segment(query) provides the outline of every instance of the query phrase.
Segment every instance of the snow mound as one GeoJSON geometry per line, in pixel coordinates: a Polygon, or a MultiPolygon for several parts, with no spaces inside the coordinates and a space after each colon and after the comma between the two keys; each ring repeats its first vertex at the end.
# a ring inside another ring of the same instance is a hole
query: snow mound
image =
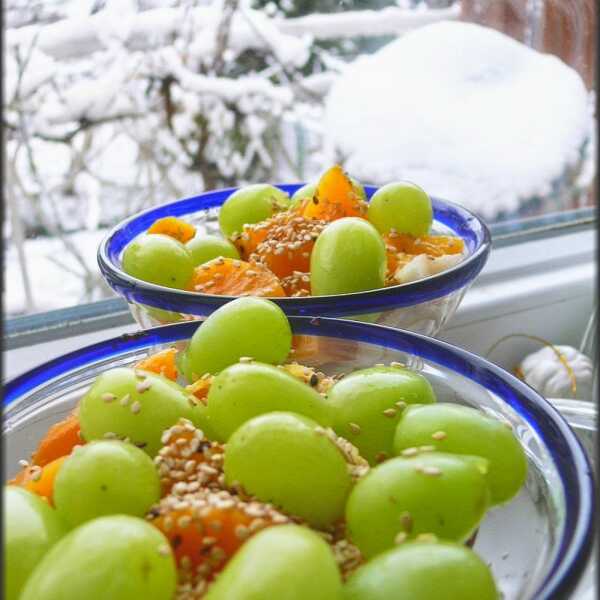
{"type": "Polygon", "coordinates": [[[381,184],[397,179],[413,180],[431,194],[462,204],[490,218],[504,212],[515,212],[523,200],[550,193],[553,182],[581,160],[582,147],[591,134],[590,97],[580,76],[556,57],[540,53],[494,30],[477,25],[457,22],[441,22],[416,29],[373,54],[353,62],[334,83],[327,99],[325,123],[326,137],[343,159],[345,168],[354,176],[366,182],[381,184]]]}

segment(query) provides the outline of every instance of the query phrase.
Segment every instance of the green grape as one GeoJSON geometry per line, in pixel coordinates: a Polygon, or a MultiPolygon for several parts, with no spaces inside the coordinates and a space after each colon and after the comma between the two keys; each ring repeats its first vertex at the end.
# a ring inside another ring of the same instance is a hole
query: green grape
{"type": "Polygon", "coordinates": [[[418,403],[422,404],[435,402],[436,398],[429,382],[421,375],[408,369],[395,367],[376,367],[356,371],[337,382],[328,393],[328,403],[332,409],[333,428],[337,434],[351,441],[358,449],[361,455],[372,465],[378,463],[380,458],[392,456],[394,433],[402,412],[407,404],[418,403]]]}
{"type": "Polygon", "coordinates": [[[516,495],[526,479],[527,471],[527,460],[524,450],[512,431],[501,422],[473,408],[449,403],[441,403],[434,406],[410,407],[403,415],[396,429],[394,440],[394,450],[397,455],[410,446],[432,445],[442,452],[477,455],[488,459],[490,464],[488,478],[492,504],[502,503],[516,495]]]}
{"type": "Polygon", "coordinates": [[[393,546],[399,534],[412,538],[420,534],[433,534],[442,539],[461,542],[466,541],[482,519],[489,504],[489,491],[486,476],[487,460],[477,457],[470,457],[434,452],[422,452],[413,457],[400,457],[391,459],[374,468],[356,484],[349,497],[346,508],[346,517],[349,536],[367,559],[393,546]]]}
{"type": "Polygon", "coordinates": [[[58,542],[45,556],[33,572],[19,600],[69,600],[73,599],[98,600],[130,600],[134,599],[153,600],[172,600],[175,593],[177,576],[174,558],[167,540],[159,530],[142,519],[125,515],[115,515],[95,519],[76,528],[58,542]]]}
{"type": "Polygon", "coordinates": [[[183,289],[191,280],[194,267],[190,253],[183,244],[171,237],[162,234],[140,235],[128,244],[123,253],[122,260],[122,265],[125,272],[133,277],[155,284],[171,288],[183,289]]]}
{"type": "Polygon", "coordinates": [[[235,246],[228,240],[212,235],[197,235],[188,242],[185,245],[191,255],[194,266],[197,266],[216,258],[220,257],[236,259],[240,258],[239,254],[235,246]]]}
{"type": "Polygon", "coordinates": [[[368,220],[383,234],[387,233],[393,228],[399,233],[404,233],[419,237],[427,234],[431,228],[433,216],[431,201],[428,195],[419,187],[409,182],[394,182],[383,186],[376,191],[371,198],[368,210],[368,220]]]}
{"type": "Polygon", "coordinates": [[[34,568],[52,546],[60,539],[64,532],[64,527],[57,514],[42,498],[17,486],[5,486],[3,496],[4,550],[4,600],[17,600],[24,585],[34,568]]]}
{"type": "Polygon", "coordinates": [[[250,494],[265,502],[273,503],[288,513],[303,518],[313,526],[322,527],[329,525],[343,516],[346,499],[352,484],[346,461],[341,451],[316,422],[301,415],[289,412],[271,412],[256,417],[244,423],[232,434],[226,445],[224,465],[225,478],[228,483],[238,482],[250,494]]]}
{"type": "Polygon", "coordinates": [[[206,595],[205,600],[264,600],[270,598],[274,600],[341,600],[342,588],[339,571],[331,549],[319,535],[305,527],[291,524],[268,528],[256,534],[242,546],[228,563],[206,595]]]}
{"type": "Polygon", "coordinates": [[[487,565],[471,550],[463,545],[449,542],[423,542],[419,541],[406,543],[389,550],[373,559],[353,573],[344,586],[343,600],[390,600],[396,598],[404,598],[412,600],[498,600],[499,596],[493,577],[487,565]]]}
{"type": "Polygon", "coordinates": [[[162,376],[151,372],[124,368],[114,368],[99,375],[80,402],[80,419],[82,436],[88,441],[110,437],[126,438],[152,456],[160,450],[162,433],[174,424],[180,418],[187,418],[203,431],[206,418],[202,408],[182,387],[162,376]]]}
{"type": "Polygon", "coordinates": [[[259,363],[238,363],[222,371],[213,381],[207,397],[208,411],[210,422],[217,440],[226,441],[237,428],[253,417],[273,411],[291,411],[308,417],[322,425],[329,425],[330,419],[329,409],[324,398],[315,390],[283,370],[270,365],[259,363]]]}
{"type": "Polygon", "coordinates": [[[275,303],[263,298],[241,297],[227,303],[211,314],[195,332],[188,347],[188,367],[191,373],[200,376],[206,373],[217,373],[226,367],[238,362],[241,357],[249,357],[262,362],[276,364],[283,362],[290,352],[292,336],[290,325],[284,313],[275,303]]]}
{"type": "Polygon", "coordinates": [[[385,247],[383,240],[375,228],[363,218],[347,217],[332,222],[325,228],[316,241],[311,256],[311,286],[313,295],[334,295],[380,288],[384,286],[387,261],[385,247]]]}
{"type": "Polygon", "coordinates": [[[305,198],[312,198],[316,191],[317,183],[308,183],[300,188],[293,194],[291,198],[290,209],[296,208],[305,198]]]}
{"type": "Polygon", "coordinates": [[[66,524],[73,527],[100,516],[115,514],[125,514],[142,517],[160,498],[160,485],[159,476],[152,460],[146,453],[132,445],[124,442],[107,440],[92,442],[74,450],[62,465],[55,478],[53,498],[58,513],[66,524]]]}
{"type": "Polygon", "coordinates": [[[269,218],[276,212],[287,209],[289,205],[289,198],[286,193],[269,184],[253,184],[242,188],[231,194],[221,207],[219,214],[219,222],[222,233],[227,237],[243,231],[244,225],[257,223],[269,218]]]}

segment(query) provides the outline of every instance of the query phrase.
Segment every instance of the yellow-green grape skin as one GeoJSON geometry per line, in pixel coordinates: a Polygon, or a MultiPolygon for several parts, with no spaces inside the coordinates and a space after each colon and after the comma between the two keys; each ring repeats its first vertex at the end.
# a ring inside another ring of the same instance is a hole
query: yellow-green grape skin
{"type": "Polygon", "coordinates": [[[365,557],[369,558],[394,546],[399,535],[408,539],[414,538],[420,534],[433,534],[439,538],[464,543],[477,527],[489,506],[489,490],[486,475],[488,462],[483,458],[424,451],[413,457],[398,457],[390,459],[374,468],[356,484],[351,493],[346,506],[346,518],[349,537],[358,547],[365,557]]]}
{"type": "Polygon", "coordinates": [[[381,288],[384,286],[387,261],[383,239],[374,227],[364,219],[353,217],[346,217],[332,222],[322,232],[316,241],[311,256],[311,287],[313,295],[332,295],[349,293],[381,288]]]}
{"type": "Polygon", "coordinates": [[[145,234],[137,237],[127,245],[123,253],[122,260],[123,270],[129,275],[147,282],[171,288],[184,289],[192,277],[194,267],[190,253],[184,245],[170,236],[159,234],[145,234]]]}
{"type": "Polygon", "coordinates": [[[337,434],[345,438],[357,447],[361,455],[373,465],[385,458],[393,456],[393,443],[396,427],[406,406],[416,403],[422,404],[435,402],[436,398],[432,388],[427,379],[418,373],[402,367],[374,367],[356,371],[344,377],[335,384],[328,393],[327,403],[331,408],[333,427],[337,434]]]}
{"type": "Polygon", "coordinates": [[[361,200],[366,201],[367,197],[366,198],[366,193],[363,186],[359,181],[352,177],[350,177],[350,180],[352,184],[354,190],[357,195],[361,200]]]}
{"type": "Polygon", "coordinates": [[[74,599],[97,600],[172,600],[175,594],[177,577],[175,562],[167,539],[157,528],[140,518],[123,515],[96,518],[76,528],[64,537],[47,553],[31,575],[19,600],[69,600],[74,599]]]}
{"type": "Polygon", "coordinates": [[[294,209],[306,198],[312,198],[315,193],[317,185],[316,183],[308,183],[300,188],[292,195],[290,205],[290,209],[294,209]]]}
{"type": "Polygon", "coordinates": [[[216,258],[220,257],[236,259],[240,258],[239,254],[235,246],[229,240],[212,235],[200,235],[198,234],[185,244],[191,255],[194,267],[198,266],[216,258]]]}
{"type": "Polygon", "coordinates": [[[269,218],[276,212],[287,209],[289,205],[289,198],[286,193],[269,184],[253,184],[239,189],[231,194],[224,203],[219,212],[219,222],[222,233],[228,238],[237,233],[242,233],[244,225],[254,224],[269,218]]]}
{"type": "Polygon", "coordinates": [[[193,334],[187,350],[188,368],[191,374],[201,376],[207,373],[215,374],[245,357],[272,364],[278,364],[284,361],[290,352],[292,337],[291,328],[285,314],[275,303],[263,298],[240,297],[224,305],[211,314],[193,334]]]}
{"type": "Polygon", "coordinates": [[[393,229],[398,233],[410,234],[415,237],[426,235],[430,230],[433,220],[433,212],[430,198],[425,191],[413,183],[402,181],[387,184],[378,189],[371,198],[368,209],[368,219],[383,235],[393,229]]]}
{"type": "Polygon", "coordinates": [[[152,319],[156,320],[160,324],[166,324],[178,322],[183,320],[182,314],[175,312],[162,309],[143,304],[140,304],[139,306],[141,310],[145,311],[152,319]]]}
{"type": "Polygon", "coordinates": [[[493,577],[487,565],[471,550],[463,545],[450,542],[434,542],[417,541],[406,542],[375,557],[352,574],[344,586],[343,600],[391,600],[397,598],[416,600],[499,600],[499,595],[493,577]]]}
{"type": "Polygon", "coordinates": [[[68,526],[74,527],[97,517],[114,514],[126,514],[141,517],[160,499],[160,482],[157,470],[151,458],[143,451],[130,444],[114,440],[101,440],[92,442],[75,449],[62,465],[55,478],[53,498],[58,514],[68,526]]]}
{"type": "Polygon", "coordinates": [[[161,446],[161,437],[164,431],[175,424],[181,418],[187,418],[202,430],[205,418],[194,399],[179,385],[160,375],[143,370],[118,367],[100,374],[80,402],[80,420],[82,437],[87,441],[111,438],[123,439],[128,438],[131,443],[141,448],[151,456],[155,456],[161,446]]]}
{"type": "Polygon", "coordinates": [[[226,368],[214,378],[207,398],[208,414],[213,431],[218,441],[227,441],[233,432],[249,419],[265,413],[276,411],[291,411],[308,417],[325,426],[330,424],[330,410],[325,400],[318,392],[285,371],[274,366],[260,363],[239,363],[226,368]]]}
{"type": "Polygon", "coordinates": [[[346,499],[352,486],[352,482],[346,461],[341,451],[317,423],[301,415],[288,412],[274,412],[261,415],[246,422],[235,431],[226,444],[224,467],[226,481],[230,484],[234,482],[241,484],[245,491],[261,500],[278,506],[288,513],[301,517],[313,526],[324,527],[332,524],[343,516],[346,499]]]}
{"type": "Polygon", "coordinates": [[[257,533],[242,546],[228,563],[209,590],[204,600],[342,600],[342,586],[339,571],[331,549],[318,534],[305,527],[289,524],[269,528],[257,533]]]}
{"type": "Polygon", "coordinates": [[[4,600],[16,600],[20,597],[20,593],[33,570],[47,552],[65,533],[65,527],[55,511],[39,496],[19,487],[11,486],[4,486],[3,499],[4,535],[4,600]]]}
{"type": "Polygon", "coordinates": [[[492,504],[504,503],[515,496],[524,483],[527,475],[527,459],[523,448],[511,429],[502,422],[473,408],[450,403],[439,403],[435,407],[423,406],[409,407],[402,416],[395,431],[394,442],[394,453],[399,454],[408,447],[424,445],[431,445],[440,451],[451,453],[477,455],[490,460],[488,477],[492,504]]]}

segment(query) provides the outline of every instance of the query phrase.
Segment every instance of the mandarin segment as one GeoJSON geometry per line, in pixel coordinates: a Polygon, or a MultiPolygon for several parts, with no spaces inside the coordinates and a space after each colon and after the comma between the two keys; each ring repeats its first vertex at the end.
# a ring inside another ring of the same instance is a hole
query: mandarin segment
{"type": "Polygon", "coordinates": [[[408,234],[402,234],[392,231],[384,236],[384,240],[387,246],[395,248],[397,252],[413,255],[426,254],[430,256],[437,257],[449,254],[461,254],[464,250],[464,242],[460,237],[446,236],[441,235],[437,236],[427,235],[416,238],[408,234]]]}
{"type": "Polygon", "coordinates": [[[330,221],[345,217],[361,217],[366,218],[367,204],[362,198],[350,179],[339,165],[335,165],[325,172],[318,182],[314,196],[303,200],[297,209],[305,218],[330,221]]]}
{"type": "Polygon", "coordinates": [[[278,278],[262,264],[255,264],[235,259],[219,257],[196,268],[189,287],[190,291],[196,291],[209,294],[222,295],[241,296],[282,297],[286,295],[278,278]]]}
{"type": "Polygon", "coordinates": [[[142,360],[135,365],[135,368],[153,372],[164,376],[173,381],[177,381],[178,373],[176,362],[177,348],[169,348],[153,354],[142,360]]]}
{"type": "Polygon", "coordinates": [[[207,405],[207,396],[214,377],[207,373],[205,374],[193,383],[187,386],[186,385],[186,390],[193,395],[204,404],[207,405]]]}
{"type": "Polygon", "coordinates": [[[182,243],[185,243],[191,240],[196,235],[196,230],[194,226],[176,217],[165,217],[159,219],[154,222],[147,232],[149,234],[163,234],[173,238],[182,243]]]}
{"type": "Polygon", "coordinates": [[[43,466],[62,456],[69,455],[74,447],[84,443],[80,435],[80,426],[77,408],[66,417],[66,418],[50,427],[32,457],[33,464],[43,466]]]}
{"type": "Polygon", "coordinates": [[[61,456],[42,467],[35,465],[25,468],[19,476],[10,482],[20,486],[33,493],[43,498],[51,505],[53,505],[53,500],[54,482],[57,474],[64,461],[69,457],[67,456],[61,456]]]}

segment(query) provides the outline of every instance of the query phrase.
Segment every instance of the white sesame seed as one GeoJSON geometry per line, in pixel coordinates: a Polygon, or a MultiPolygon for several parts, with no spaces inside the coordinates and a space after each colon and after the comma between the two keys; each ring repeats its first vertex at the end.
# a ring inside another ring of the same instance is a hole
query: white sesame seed
{"type": "Polygon", "coordinates": [[[152,384],[149,380],[145,380],[137,384],[136,387],[137,392],[141,394],[145,392],[151,388],[152,384]]]}
{"type": "Polygon", "coordinates": [[[383,411],[383,415],[389,418],[391,418],[395,417],[397,413],[397,409],[391,408],[390,408],[383,411]]]}
{"type": "Polygon", "coordinates": [[[350,424],[349,422],[349,427],[352,433],[356,434],[356,435],[360,434],[361,430],[361,428],[358,424],[351,422],[350,424]]]}
{"type": "Polygon", "coordinates": [[[408,536],[406,532],[402,531],[396,535],[394,539],[394,543],[398,545],[403,543],[407,540],[408,536]]]}
{"type": "Polygon", "coordinates": [[[170,548],[167,544],[163,544],[158,547],[158,554],[162,556],[167,556],[171,553],[170,548]]]}
{"type": "Polygon", "coordinates": [[[130,409],[133,414],[138,414],[141,410],[141,405],[139,401],[134,401],[131,406],[130,409]]]}
{"type": "Polygon", "coordinates": [[[239,358],[239,362],[242,363],[248,363],[253,361],[254,359],[251,357],[245,356],[243,356],[239,358]]]}
{"type": "Polygon", "coordinates": [[[120,399],[119,404],[124,407],[127,406],[130,401],[130,394],[126,394],[120,399]]]}
{"type": "Polygon", "coordinates": [[[116,395],[112,393],[106,392],[101,395],[101,398],[103,401],[108,403],[113,401],[116,399],[116,395]]]}
{"type": "Polygon", "coordinates": [[[417,455],[419,450],[415,447],[411,447],[403,450],[402,449],[401,455],[405,457],[412,457],[417,455]]]}
{"type": "Polygon", "coordinates": [[[447,434],[443,431],[437,431],[431,435],[432,439],[440,441],[445,439],[447,436],[447,434]]]}
{"type": "Polygon", "coordinates": [[[29,463],[27,460],[21,459],[18,462],[19,466],[20,466],[23,468],[27,468],[29,467],[29,463]]]}
{"type": "Polygon", "coordinates": [[[421,470],[422,473],[429,476],[439,476],[443,473],[442,472],[438,467],[432,466],[423,466],[421,470]]]}

